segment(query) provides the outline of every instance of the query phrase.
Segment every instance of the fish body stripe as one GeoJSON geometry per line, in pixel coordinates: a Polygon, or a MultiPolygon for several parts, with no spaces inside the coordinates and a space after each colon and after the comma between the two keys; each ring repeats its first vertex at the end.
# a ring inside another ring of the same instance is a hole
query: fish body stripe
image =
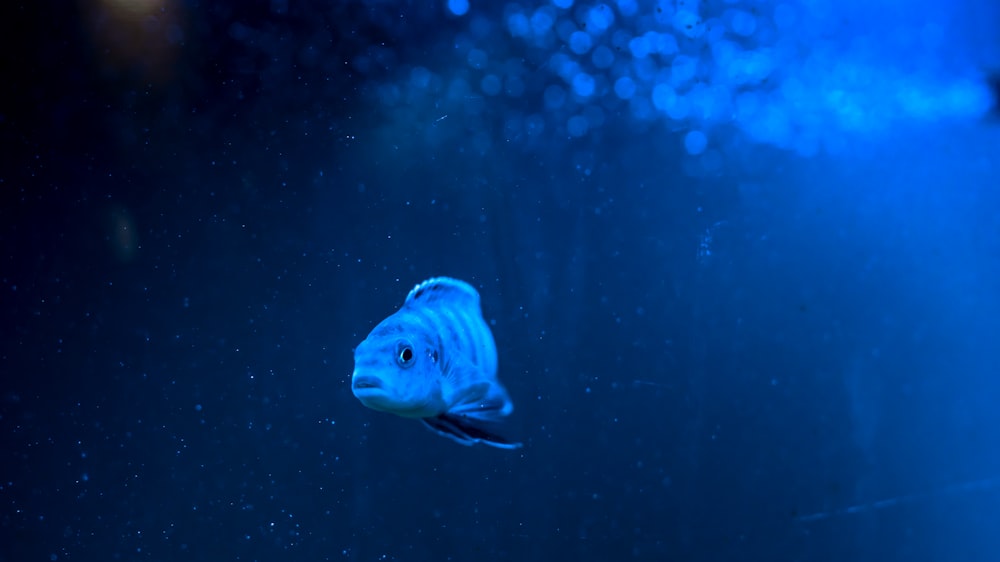
{"type": "Polygon", "coordinates": [[[504,387],[497,378],[498,356],[492,333],[481,312],[479,295],[473,285],[447,277],[436,277],[419,284],[413,288],[400,308],[377,325],[355,350],[355,369],[352,375],[352,392],[369,408],[409,418],[418,418],[430,429],[463,445],[482,443],[511,450],[521,445],[493,433],[486,424],[497,422],[511,413],[513,405],[504,387]],[[419,355],[408,354],[408,348],[419,355]]]}
{"type": "Polygon", "coordinates": [[[466,310],[457,310],[453,308],[413,308],[401,310],[396,313],[404,316],[400,321],[420,326],[425,333],[435,335],[444,364],[450,364],[452,357],[463,357],[477,367],[483,370],[487,376],[492,377],[496,375],[497,357],[494,343],[484,320],[479,315],[479,310],[474,311],[477,316],[473,316],[466,310]]]}

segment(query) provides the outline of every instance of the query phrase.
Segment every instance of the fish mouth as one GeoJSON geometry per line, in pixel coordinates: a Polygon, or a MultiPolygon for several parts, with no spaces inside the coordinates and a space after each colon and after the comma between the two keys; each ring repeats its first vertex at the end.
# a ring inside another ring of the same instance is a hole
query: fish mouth
{"type": "Polygon", "coordinates": [[[382,388],[382,381],[376,377],[370,376],[359,376],[353,378],[352,385],[353,390],[379,389],[382,388]]]}

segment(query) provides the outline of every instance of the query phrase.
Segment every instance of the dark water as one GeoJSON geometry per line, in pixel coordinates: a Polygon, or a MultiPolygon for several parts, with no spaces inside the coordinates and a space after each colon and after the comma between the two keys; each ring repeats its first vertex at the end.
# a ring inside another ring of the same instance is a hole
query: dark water
{"type": "MultiPolygon", "coordinates": [[[[978,106],[946,103],[937,93],[965,80],[953,60],[980,65],[982,23],[962,19],[967,38],[900,88],[933,100],[867,116],[892,126],[855,131],[838,115],[789,109],[793,127],[762,139],[761,122],[721,124],[706,116],[660,121],[612,96],[613,66],[599,102],[578,94],[557,108],[546,105],[547,76],[539,51],[568,52],[557,43],[526,46],[482,22],[505,22],[528,5],[475,6],[459,18],[439,4],[278,2],[260,5],[188,2],[151,10],[143,4],[7,5],[0,169],[0,381],[0,560],[392,560],[991,561],[1000,559],[1000,193],[996,190],[1000,133],[978,106]],[[352,349],[375,324],[397,308],[412,285],[435,274],[463,278],[478,287],[500,351],[500,374],[516,405],[503,434],[526,443],[517,451],[458,446],[407,420],[365,409],[351,394],[352,349]],[[525,90],[499,95],[463,62],[475,47],[528,68],[497,75],[525,90]],[[709,151],[695,151],[683,141],[687,130],[709,131],[709,151]],[[447,93],[453,76],[467,76],[471,89],[447,93]]],[[[613,27],[594,41],[642,28],[620,2],[613,27]]],[[[924,29],[912,14],[895,30],[924,29]]],[[[870,99],[892,97],[873,82],[870,99]]]]}

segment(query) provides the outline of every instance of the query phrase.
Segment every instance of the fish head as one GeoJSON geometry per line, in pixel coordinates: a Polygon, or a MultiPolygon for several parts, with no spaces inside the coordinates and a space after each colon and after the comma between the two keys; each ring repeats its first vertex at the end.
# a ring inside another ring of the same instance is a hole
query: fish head
{"type": "Polygon", "coordinates": [[[352,379],[352,393],[368,408],[410,418],[421,418],[437,416],[446,409],[442,393],[442,376],[438,361],[438,355],[433,338],[393,322],[391,317],[375,328],[369,336],[358,345],[354,353],[355,364],[352,379]]]}

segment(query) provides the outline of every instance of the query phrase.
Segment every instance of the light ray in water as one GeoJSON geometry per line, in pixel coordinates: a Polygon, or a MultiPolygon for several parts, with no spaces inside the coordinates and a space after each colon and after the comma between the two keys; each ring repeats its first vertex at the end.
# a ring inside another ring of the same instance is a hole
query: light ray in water
{"type": "Polygon", "coordinates": [[[958,483],[924,492],[898,496],[867,503],[854,505],[834,510],[817,512],[797,517],[796,520],[802,522],[812,522],[842,516],[851,515],[879,510],[896,506],[901,504],[912,503],[956,494],[973,492],[990,491],[1000,488],[1000,477],[958,483]]]}

